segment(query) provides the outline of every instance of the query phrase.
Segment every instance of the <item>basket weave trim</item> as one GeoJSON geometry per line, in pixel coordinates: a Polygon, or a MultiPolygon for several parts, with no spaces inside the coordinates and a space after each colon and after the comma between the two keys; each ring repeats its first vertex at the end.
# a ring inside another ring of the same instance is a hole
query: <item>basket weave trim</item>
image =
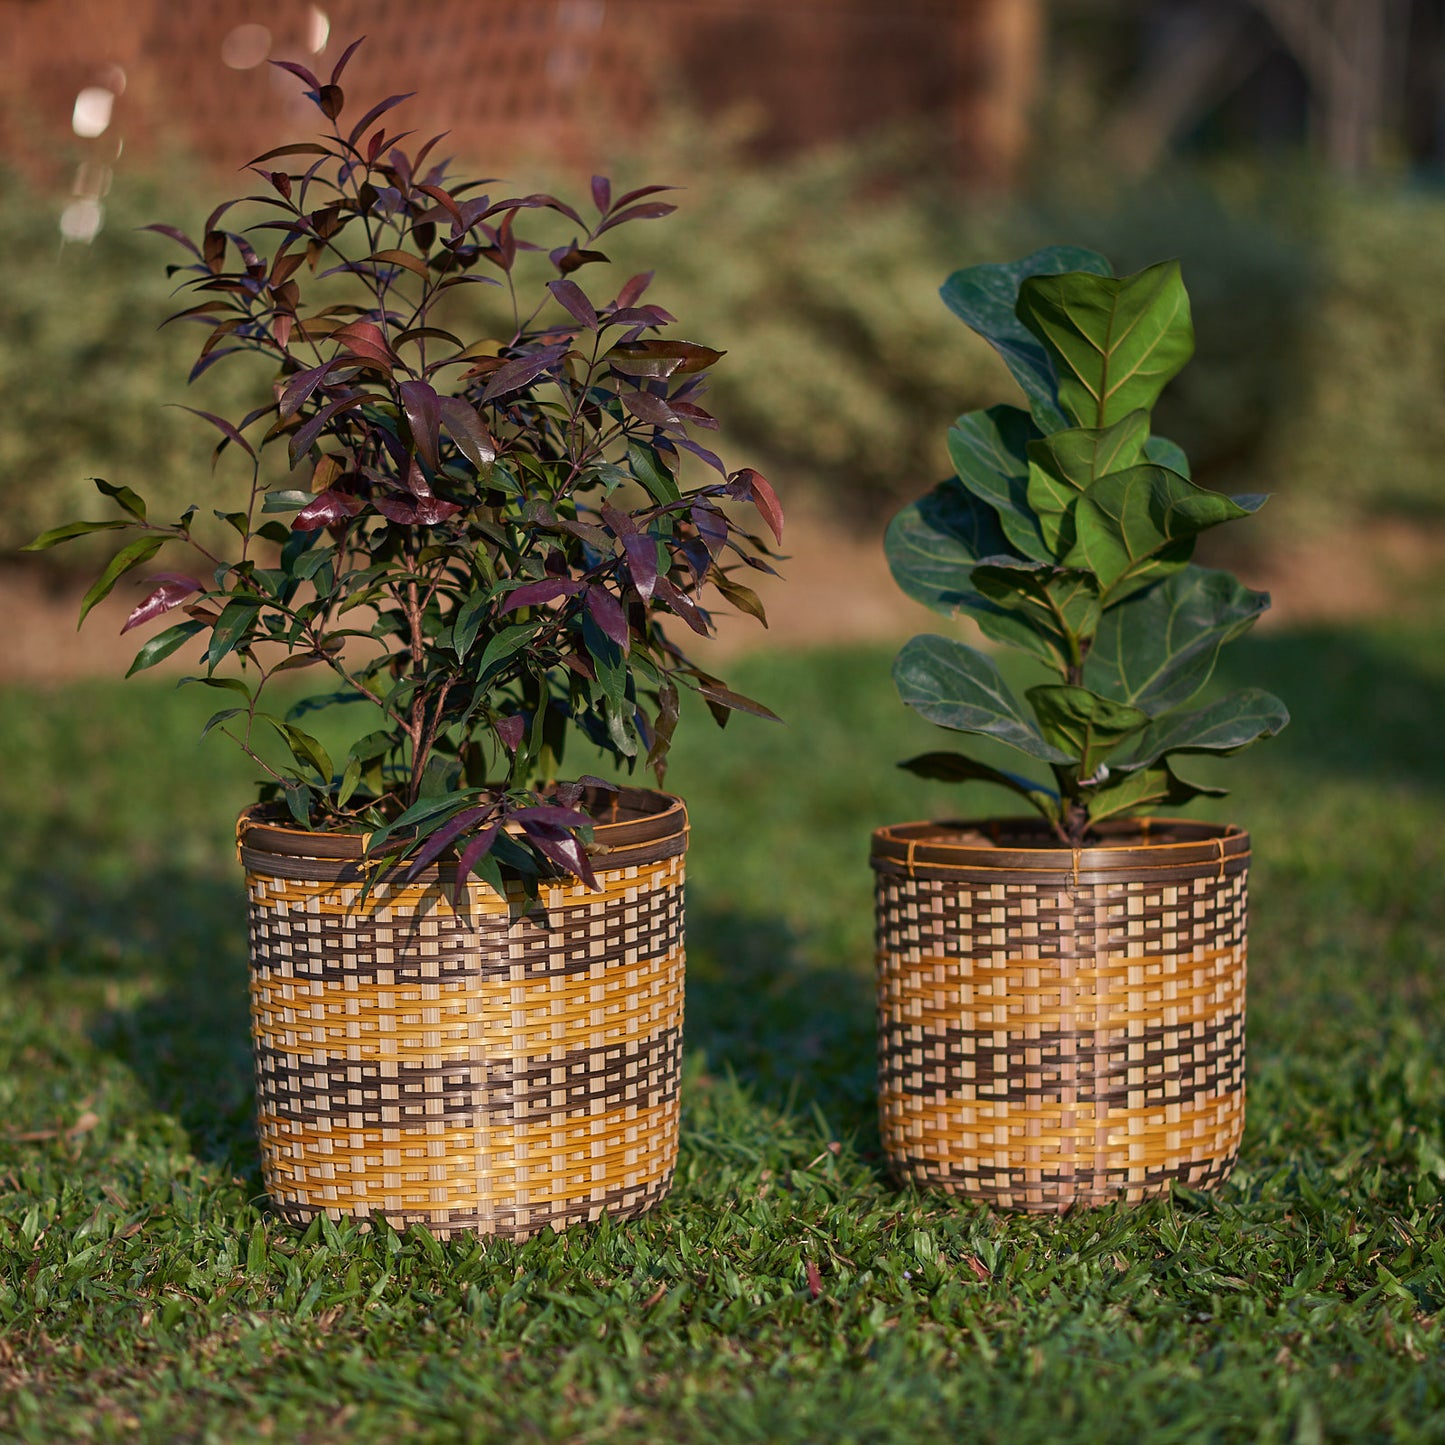
{"type": "Polygon", "coordinates": [[[1225,847],[1243,848],[1241,867],[1221,869],[1222,849],[1200,837],[1213,866],[1162,869],[1140,857],[1139,876],[1059,881],[1033,870],[1008,878],[927,877],[883,867],[877,873],[881,1123],[885,1146],[895,1167],[912,1179],[1004,1207],[1048,1211],[1118,1199],[1137,1201],[1165,1191],[1174,1178],[1201,1188],[1220,1183],[1234,1163],[1243,1126],[1246,836],[1217,830],[1225,847]]]}
{"type": "MultiPolygon", "coordinates": [[[[579,883],[543,885],[537,909],[521,917],[479,884],[462,910],[453,909],[437,878],[408,885],[377,884],[361,908],[359,884],[248,869],[252,954],[252,1006],[263,1174],[281,1216],[301,1224],[323,1211],[337,1218],[384,1216],[399,1228],[417,1222],[444,1236],[464,1229],[523,1238],[545,1226],[642,1213],[665,1195],[675,1167],[682,1049],[684,867],[681,852],[658,861],[597,869],[604,890],[592,894],[579,883]]],[[[244,830],[248,860],[270,830],[254,823],[244,830]]],[[[678,805],[668,823],[685,846],[685,815],[678,805]]],[[[268,856],[279,870],[305,858],[268,856]]]]}

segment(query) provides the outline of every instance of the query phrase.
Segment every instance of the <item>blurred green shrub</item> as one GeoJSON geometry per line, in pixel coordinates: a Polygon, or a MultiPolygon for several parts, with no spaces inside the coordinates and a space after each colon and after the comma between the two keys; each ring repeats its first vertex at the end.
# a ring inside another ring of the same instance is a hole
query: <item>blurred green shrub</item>
{"type": "MultiPolygon", "coordinates": [[[[118,183],[106,203],[105,225],[90,244],[62,243],[57,223],[66,196],[38,194],[10,175],[0,175],[0,253],[6,260],[6,283],[0,290],[0,392],[6,400],[0,427],[0,549],[11,551],[62,517],[110,515],[109,506],[87,479],[97,475],[145,489],[159,515],[175,512],[197,499],[220,506],[246,483],[237,470],[223,464],[213,483],[209,475],[214,436],[204,422],[165,405],[174,401],[214,410],[216,402],[265,392],[267,377],[227,375],[224,365],[188,390],[185,383],[199,338],[179,326],[156,330],[173,309],[165,265],[180,258],[178,246],[136,228],[154,219],[205,219],[203,186],[179,184],[164,192],[152,181],[118,183]]],[[[90,559],[81,551],[62,562],[84,570],[90,559]]]]}
{"type": "MultiPolygon", "coordinates": [[[[1222,176],[1185,175],[1129,190],[1043,179],[1020,201],[961,197],[907,144],[823,153],[768,167],[744,164],[730,144],[686,127],[611,168],[624,183],[680,180],[679,213],[635,238],[659,277],[649,297],[689,318],[689,338],[728,349],[710,394],[734,454],[765,470],[789,496],[857,523],[875,523],[949,469],[942,438],[955,415],[1007,397],[1011,383],[989,349],[956,323],[938,299],[938,286],[953,269],[1065,240],[1103,250],[1127,270],[1179,256],[1194,301],[1199,353],[1159,412],[1159,428],[1188,449],[1201,482],[1228,490],[1307,491],[1313,506],[1342,517],[1370,508],[1445,514],[1438,460],[1445,442],[1445,319],[1433,301],[1445,197],[1349,193],[1318,181],[1242,171],[1222,176]]],[[[44,527],[100,504],[85,478],[94,474],[138,486],[161,511],[225,497],[243,478],[228,460],[210,482],[211,429],[165,402],[219,409],[268,383],[244,362],[221,364],[186,392],[191,336],[155,327],[169,309],[165,265],[180,258],[168,241],[132,228],[157,219],[193,226],[221,183],[193,177],[161,186],[158,176],[117,182],[104,229],[91,246],[60,245],[56,222],[64,197],[40,197],[0,176],[0,247],[10,271],[0,298],[0,380],[8,403],[0,435],[0,482],[9,490],[0,522],[0,551],[15,548],[44,527]]],[[[511,184],[578,195],[586,177],[530,168],[511,184]]],[[[625,265],[628,249],[619,232],[613,258],[625,265]]]]}

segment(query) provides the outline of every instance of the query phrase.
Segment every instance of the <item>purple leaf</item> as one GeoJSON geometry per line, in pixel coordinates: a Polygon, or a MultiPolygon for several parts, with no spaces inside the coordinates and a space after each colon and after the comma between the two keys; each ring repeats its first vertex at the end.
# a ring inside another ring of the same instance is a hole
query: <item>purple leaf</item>
{"type": "Polygon", "coordinates": [[[675,211],[676,207],[670,203],[650,202],[632,206],[612,214],[593,234],[599,236],[614,227],[635,220],[663,218],[675,211]]]}
{"type": "Polygon", "coordinates": [[[699,607],[693,599],[679,589],[666,577],[658,577],[656,585],[656,595],[663,601],[695,632],[703,636],[712,636],[709,615],[699,607]]]}
{"type": "Polygon", "coordinates": [[[468,878],[479,861],[489,853],[500,830],[500,824],[494,823],[476,836],[462,851],[459,858],[454,896],[454,902],[459,902],[468,878]]]}
{"type": "Polygon", "coordinates": [[[494,731],[510,753],[515,753],[521,742],[526,730],[526,719],[519,715],[512,715],[498,720],[493,726],[494,731]]]}
{"type": "Polygon", "coordinates": [[[599,510],[602,521],[616,537],[625,537],[636,533],[638,529],[630,516],[614,507],[610,502],[603,502],[599,510]]]}
{"type": "Polygon", "coordinates": [[[254,459],[256,453],[240,432],[231,422],[214,414],[187,406],[179,406],[184,410],[203,418],[217,428],[228,440],[233,441],[254,459]]]}
{"type": "Polygon", "coordinates": [[[678,425],[680,420],[663,399],[648,392],[626,392],[622,398],[624,406],[630,413],[648,424],[663,427],[678,425]]]}
{"type": "Polygon", "coordinates": [[[349,144],[354,147],[371,123],[389,110],[413,96],[415,92],[392,95],[373,106],[354,127],[348,137],[349,144]]]}
{"type": "Polygon", "coordinates": [[[664,379],[676,374],[699,373],[711,366],[726,353],[685,341],[654,339],[617,344],[603,358],[617,371],[625,375],[664,379]]]}
{"type": "MultiPolygon", "coordinates": [[[[543,856],[579,878],[582,883],[593,891],[600,891],[601,887],[579,840],[568,832],[565,827],[557,827],[527,815],[541,810],[523,810],[515,815],[532,843],[543,856]]],[[[557,808],[558,812],[566,813],[571,811],[557,808]]]]}
{"type": "Polygon", "coordinates": [[[727,541],[730,530],[730,525],[725,515],[715,506],[707,502],[698,502],[691,507],[690,516],[700,535],[713,555],[717,555],[727,541]]]}
{"type": "Polygon", "coordinates": [[[623,207],[646,196],[676,190],[675,186],[654,184],[634,189],[626,193],[617,200],[616,206],[623,207]]]}
{"type": "Polygon", "coordinates": [[[437,858],[458,837],[482,821],[491,812],[491,804],[463,810],[431,834],[410,864],[400,881],[406,883],[413,881],[417,875],[437,858]]]}
{"type": "Polygon", "coordinates": [[[434,495],[418,462],[415,457],[409,457],[404,482],[406,487],[413,497],[419,499],[431,499],[434,495]]]}
{"type": "Polygon", "coordinates": [[[583,589],[584,584],[579,581],[560,579],[548,579],[541,581],[525,584],[508,594],[499,610],[504,614],[524,607],[541,605],[568,596],[574,596],[583,589]]]}
{"type": "Polygon", "coordinates": [[[288,381],[281,394],[279,406],[279,418],[284,420],[295,414],[320,384],[324,381],[331,370],[341,364],[339,357],[299,373],[288,381]]]}
{"type": "Polygon", "coordinates": [[[122,634],[174,608],[190,595],[204,590],[203,584],[196,579],[182,574],[159,574],[150,580],[159,584],[132,610],[121,630],[122,634]]]}
{"type": "Polygon", "coordinates": [[[330,339],[342,343],[349,354],[377,363],[389,371],[395,358],[382,330],[371,322],[358,321],[339,328],[332,334],[330,339]]]}
{"type": "Polygon", "coordinates": [[[296,62],[281,60],[272,60],[270,64],[287,71],[298,77],[313,91],[319,91],[320,84],[316,76],[304,66],[296,62]]]}
{"type": "Polygon", "coordinates": [[[762,704],[742,695],[730,691],[717,684],[705,683],[699,686],[697,690],[704,699],[726,709],[745,712],[772,721],[782,720],[762,704]]]}
{"type": "Polygon", "coordinates": [[[491,375],[481,397],[481,402],[485,404],[497,397],[523,388],[560,361],[567,349],[565,343],[545,347],[532,355],[520,357],[507,362],[491,375]]]}
{"type": "Polygon", "coordinates": [[[576,809],[549,804],[536,804],[520,810],[513,814],[513,819],[525,827],[528,820],[535,820],[547,826],[567,828],[579,828],[592,826],[592,819],[576,809]]]}
{"type": "Polygon", "coordinates": [[[292,467],[296,466],[325,428],[341,413],[361,404],[368,399],[363,393],[354,393],[332,402],[297,431],[288,444],[292,467]]]}
{"type": "Polygon", "coordinates": [[[610,206],[611,196],[611,187],[610,180],[603,176],[593,176],[591,182],[591,195],[597,210],[605,215],[610,206]]]}
{"type": "Polygon", "coordinates": [[[357,498],[333,489],[329,489],[319,495],[298,513],[292,524],[293,531],[313,531],[348,520],[362,510],[363,503],[357,498]]]}
{"type": "Polygon", "coordinates": [[[645,602],[650,600],[660,581],[658,573],[656,543],[649,532],[633,532],[622,537],[632,582],[645,602]]]}
{"type": "Polygon", "coordinates": [[[679,436],[676,440],[677,446],[697,456],[705,463],[720,474],[726,476],[726,466],[716,454],[685,436],[679,436]]]}
{"type": "Polygon", "coordinates": [[[481,472],[496,459],[496,444],[475,409],[464,398],[447,396],[440,399],[441,421],[463,454],[481,472]]]}
{"type": "Polygon", "coordinates": [[[729,478],[728,495],[753,502],[772,532],[777,542],[781,545],[783,534],[784,517],[780,502],[771,486],[763,476],[752,468],[744,468],[732,474],[729,478]]]}
{"type": "Polygon", "coordinates": [[[580,323],[589,330],[596,330],[599,324],[596,310],[581,288],[574,282],[564,278],[548,282],[548,288],[559,303],[580,323]]]}
{"type": "Polygon", "coordinates": [[[434,471],[439,467],[438,451],[441,416],[440,397],[426,381],[410,380],[401,383],[398,389],[413,441],[424,462],[434,471]]]}
{"type": "Polygon", "coordinates": [[[648,288],[655,274],[652,270],[632,276],[624,285],[618,294],[616,306],[619,310],[633,307],[648,288]]]}
{"type": "Polygon", "coordinates": [[[586,589],[585,604],[588,611],[603,633],[626,652],[629,648],[630,635],[625,612],[619,600],[599,584],[592,584],[586,589]]]}
{"type": "Polygon", "coordinates": [[[201,252],[190,238],[178,229],[169,225],[157,223],[145,226],[141,229],[159,233],[181,244],[200,260],[201,252]]]}
{"type": "Polygon", "coordinates": [[[344,70],[352,56],[364,41],[366,37],[362,36],[352,42],[346,49],[338,60],[330,76],[330,84],[336,86],[344,70]]]}
{"type": "Polygon", "coordinates": [[[416,521],[423,525],[436,525],[460,513],[463,509],[460,505],[433,496],[419,499],[416,504],[416,521]]]}

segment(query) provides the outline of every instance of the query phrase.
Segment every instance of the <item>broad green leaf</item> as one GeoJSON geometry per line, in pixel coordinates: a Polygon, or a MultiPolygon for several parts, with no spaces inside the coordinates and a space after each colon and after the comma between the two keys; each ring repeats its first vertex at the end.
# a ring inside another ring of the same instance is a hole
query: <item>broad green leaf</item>
{"type": "Polygon", "coordinates": [[[131,542],[113,557],[82,599],[78,626],[82,623],[91,610],[112,591],[117,580],[123,575],[146,562],[155,555],[169,538],[162,536],[146,536],[131,542]]]}
{"type": "Polygon", "coordinates": [[[301,764],[308,764],[314,768],[324,783],[330,784],[334,771],[330,756],[322,745],[315,737],[288,723],[273,719],[276,728],[286,742],[295,760],[301,764]]]}
{"type": "Polygon", "coordinates": [[[1202,489],[1178,474],[1150,463],[1105,475],[1087,490],[1074,509],[1076,541],[1067,559],[1068,565],[1091,570],[1099,579],[1104,602],[1125,582],[1141,583],[1147,574],[1180,569],[1187,561],[1195,535],[1213,526],[1248,515],[1263,505],[1264,497],[1246,496],[1234,498],[1202,489]]]}
{"type": "Polygon", "coordinates": [[[1056,373],[1058,405],[1077,427],[1106,428],[1136,410],[1150,411],[1166,383],[1176,375],[1193,353],[1194,339],[1188,299],[1177,262],[1167,261],[1125,278],[1079,273],[1028,278],[1020,286],[1017,311],[1019,321],[1043,346],[1056,373]]]}
{"type": "Polygon", "coordinates": [[[362,779],[363,767],[361,761],[354,755],[349,758],[337,790],[335,801],[338,808],[344,808],[355,793],[362,779]]]}
{"type": "Polygon", "coordinates": [[[235,596],[228,601],[214,624],[206,655],[207,666],[213,668],[227,655],[241,645],[256,622],[263,600],[253,596],[235,596]]]}
{"type": "Polygon", "coordinates": [[[1052,555],[1040,532],[1027,497],[1028,462],[1026,446],[1040,435],[1028,412],[1012,406],[997,406],[961,416],[947,434],[949,453],[963,487],[995,510],[1002,533],[1013,549],[1031,560],[1048,561],[1052,555]]]}
{"type": "Polygon", "coordinates": [[[1150,436],[1143,449],[1143,459],[1148,462],[1162,466],[1187,478],[1192,476],[1187,456],[1179,445],[1161,436],[1150,436]]]}
{"type": "Polygon", "coordinates": [[[498,669],[503,662],[525,647],[546,624],[545,618],[528,622],[509,625],[490,637],[475,670],[475,675],[479,681],[484,680],[498,669]]]}
{"type": "Polygon", "coordinates": [[[1185,713],[1173,713],[1153,720],[1128,750],[1112,760],[1111,767],[1117,771],[1143,768],[1174,752],[1232,753],[1263,737],[1276,735],[1287,723],[1290,715],[1281,701],[1267,692],[1253,688],[1239,690],[1205,707],[1185,713]]]}
{"type": "Polygon", "coordinates": [[[629,442],[627,453],[632,475],[660,506],[679,500],[681,495],[675,480],[653,449],[637,442],[629,442]]]}
{"type": "Polygon", "coordinates": [[[129,516],[142,523],[148,518],[145,502],[128,486],[113,484],[103,479],[96,477],[91,479],[102,494],[114,499],[129,516]]]}
{"type": "Polygon", "coordinates": [[[104,521],[77,521],[47,530],[23,546],[20,551],[38,551],[45,550],[80,536],[102,531],[124,529],[135,525],[128,521],[116,519],[104,521]]]}
{"type": "Polygon", "coordinates": [[[927,634],[913,638],[899,651],[892,674],[902,700],[928,720],[952,730],[992,736],[1038,760],[1051,763],[1070,763],[1073,758],[1047,742],[1025,715],[992,661],[985,655],[950,638],[927,634]]]}
{"type": "Polygon", "coordinates": [[[1083,683],[1093,691],[1137,706],[1154,716],[1186,702],[1208,682],[1221,647],[1247,630],[1269,606],[1269,594],[1246,589],[1229,573],[1191,565],[1104,613],[1085,664],[1083,683]]]}
{"type": "Polygon", "coordinates": [[[152,637],[140,648],[126,674],[127,678],[153,666],[174,652],[190,638],[205,630],[207,624],[192,620],[173,625],[152,637]]]}
{"type": "Polygon", "coordinates": [[[977,265],[954,273],[940,289],[944,304],[996,349],[1028,397],[1032,413],[1044,429],[1052,431],[1065,423],[1058,404],[1056,369],[1047,351],[1022,323],[1016,313],[1021,284],[1031,277],[1081,271],[1107,278],[1112,272],[1106,258],[1080,247],[1058,246],[1041,249],[1014,263],[977,265]]]}
{"type": "Polygon", "coordinates": [[[968,582],[971,570],[982,558],[1010,554],[993,509],[951,479],[938,485],[918,501],[902,509],[891,521],[885,533],[884,549],[894,580],[909,597],[948,617],[961,608],[977,606],[977,595],[968,582]]]}
{"type": "Polygon", "coordinates": [[[999,608],[1019,614],[1049,644],[1053,660],[1061,671],[1080,664],[1100,622],[1100,606],[1097,580],[1087,571],[1054,567],[1047,564],[1009,566],[987,561],[973,570],[972,581],[979,594],[999,608]]]}
{"type": "Polygon", "coordinates": [[[1073,512],[1081,494],[1103,475],[1137,464],[1148,435],[1148,414],[1141,411],[1131,413],[1113,426],[1099,429],[1080,428],[1066,429],[1028,444],[1029,463],[1026,486],[1026,502],[1037,517],[1037,524],[1052,557],[1065,555],[1074,543],[1073,512]]]}
{"type": "Polygon", "coordinates": [[[474,642],[484,617],[485,608],[492,595],[491,588],[472,593],[457,610],[452,628],[452,647],[459,661],[464,660],[474,642]]]}
{"type": "Polygon", "coordinates": [[[316,497],[308,491],[291,489],[268,491],[263,498],[262,511],[268,513],[300,510],[315,501],[316,497]]]}
{"type": "Polygon", "coordinates": [[[951,752],[933,752],[915,757],[900,764],[901,768],[921,777],[955,783],[978,781],[1002,786],[1025,798],[1050,822],[1057,822],[1060,816],[1060,798],[1055,790],[1022,775],[995,768],[960,754],[951,752]]]}
{"type": "Polygon", "coordinates": [[[1026,695],[1036,714],[1040,730],[1047,741],[1069,753],[1078,763],[1080,778],[1093,778],[1100,766],[1121,743],[1148,725],[1148,715],[1136,708],[1093,693],[1082,687],[1055,684],[1031,687],[1026,695]]]}
{"type": "Polygon", "coordinates": [[[1073,428],[1053,433],[1028,444],[1028,456],[1050,475],[1081,493],[1104,475],[1134,466],[1140,461],[1149,438],[1149,417],[1145,411],[1133,411],[1112,425],[1100,428],[1073,428]]]}
{"type": "Polygon", "coordinates": [[[1051,664],[1057,660],[1048,638],[1026,618],[993,605],[970,584],[971,570],[985,558],[997,558],[1003,565],[1015,559],[1006,542],[993,509],[965,489],[957,479],[948,480],[894,516],[885,534],[885,552],[895,581],[907,595],[947,617],[967,609],[990,639],[1023,648],[1051,664]]]}
{"type": "Polygon", "coordinates": [[[1179,807],[1200,796],[1220,797],[1226,795],[1226,789],[1192,783],[1180,777],[1166,763],[1132,772],[1114,775],[1095,787],[1086,788],[1082,794],[1090,823],[1096,824],[1109,818],[1130,814],[1152,806],[1179,807]]]}

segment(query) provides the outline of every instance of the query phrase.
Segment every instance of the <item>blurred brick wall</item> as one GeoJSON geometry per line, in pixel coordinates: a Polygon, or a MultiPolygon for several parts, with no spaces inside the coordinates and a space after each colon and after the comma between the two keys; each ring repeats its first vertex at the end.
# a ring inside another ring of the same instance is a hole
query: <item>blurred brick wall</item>
{"type": "Polygon", "coordinates": [[[369,102],[399,91],[422,91],[400,114],[420,131],[450,130],[452,148],[490,169],[523,152],[549,151],[583,162],[597,136],[635,133],[677,99],[712,114],[744,105],[753,119],[760,150],[779,152],[864,133],[888,121],[919,117],[939,126],[961,175],[977,182],[1006,183],[1022,151],[1037,59],[1040,0],[409,0],[88,0],[0,0],[0,146],[11,163],[33,170],[66,149],[75,97],[87,85],[119,90],[110,127],[90,143],[97,161],[109,160],[117,141],[143,153],[172,144],[230,166],[309,126],[313,115],[292,78],[259,58],[299,60],[324,75],[352,37],[369,37],[344,76],[346,90],[369,102]]]}

